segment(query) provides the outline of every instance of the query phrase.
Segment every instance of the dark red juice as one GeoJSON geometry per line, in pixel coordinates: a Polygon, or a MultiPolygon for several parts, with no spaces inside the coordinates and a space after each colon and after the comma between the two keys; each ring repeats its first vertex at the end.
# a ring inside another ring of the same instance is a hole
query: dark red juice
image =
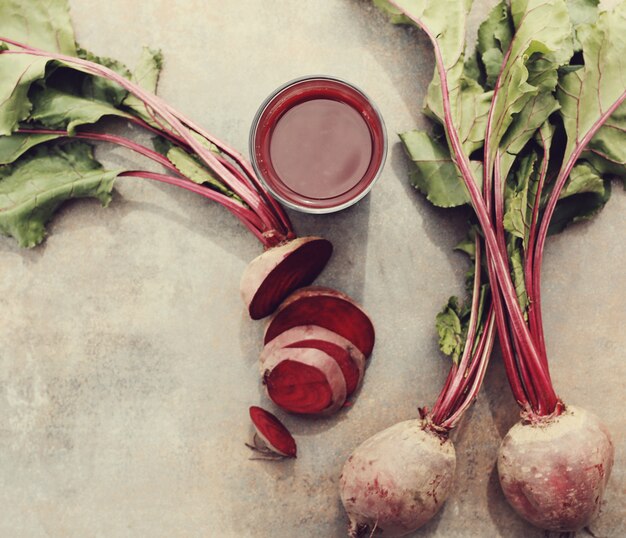
{"type": "Polygon", "coordinates": [[[312,77],[298,80],[279,89],[266,101],[259,111],[251,130],[250,145],[252,162],[259,177],[276,197],[290,207],[304,211],[318,213],[335,211],[353,204],[367,193],[381,171],[386,156],[386,138],[383,121],[375,107],[363,93],[348,83],[327,77],[312,77]]]}
{"type": "Polygon", "coordinates": [[[326,99],[313,99],[293,106],[281,116],[273,130],[270,143],[270,157],[274,168],[278,176],[288,188],[306,197],[321,199],[333,198],[344,193],[356,185],[366,172],[371,160],[372,152],[372,143],[370,131],[366,123],[356,110],[343,102],[326,99]]]}

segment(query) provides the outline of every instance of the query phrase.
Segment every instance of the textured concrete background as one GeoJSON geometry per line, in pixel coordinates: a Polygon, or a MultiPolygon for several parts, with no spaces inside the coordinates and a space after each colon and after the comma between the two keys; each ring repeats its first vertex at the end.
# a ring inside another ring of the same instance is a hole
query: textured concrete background
{"type": "MultiPolygon", "coordinates": [[[[260,252],[259,246],[226,212],[185,192],[135,179],[119,180],[113,204],[106,211],[90,201],[71,204],[54,220],[47,243],[31,251],[18,250],[12,241],[0,238],[0,537],[342,537],[346,523],[337,494],[337,478],[345,458],[358,443],[382,428],[415,415],[417,405],[432,405],[449,366],[437,351],[432,319],[450,294],[462,291],[464,260],[450,249],[463,234],[463,211],[436,211],[406,184],[407,163],[393,133],[424,124],[419,110],[433,61],[422,35],[392,26],[363,0],[256,1],[181,0],[148,2],[72,0],[72,13],[80,43],[98,54],[113,56],[133,65],[143,44],[162,47],[166,61],[159,93],[172,104],[242,150],[246,148],[249,123],[261,99],[282,82],[303,74],[324,73],[344,77],[362,87],[381,106],[392,142],[385,174],[368,199],[341,214],[319,217],[292,215],[299,233],[321,233],[335,243],[336,255],[318,282],[345,291],[363,303],[375,321],[379,339],[355,407],[329,420],[307,420],[278,413],[298,439],[299,459],[280,464],[251,461],[243,443],[251,434],[246,408],[254,403],[268,406],[256,368],[264,323],[247,320],[238,293],[238,279],[246,263],[260,252]]],[[[595,222],[579,225],[548,242],[544,273],[545,321],[554,381],[562,398],[602,415],[616,438],[617,458],[603,514],[592,529],[599,538],[626,536],[623,492],[625,488],[623,387],[626,338],[624,214],[626,195],[617,187],[612,200],[595,222]]],[[[539,537],[544,535],[520,521],[502,499],[493,465],[499,441],[518,416],[496,355],[480,397],[455,436],[459,462],[456,489],[439,515],[416,537],[539,537]]],[[[103,150],[99,154],[107,164],[137,167],[141,162],[120,150],[103,150]]]]}

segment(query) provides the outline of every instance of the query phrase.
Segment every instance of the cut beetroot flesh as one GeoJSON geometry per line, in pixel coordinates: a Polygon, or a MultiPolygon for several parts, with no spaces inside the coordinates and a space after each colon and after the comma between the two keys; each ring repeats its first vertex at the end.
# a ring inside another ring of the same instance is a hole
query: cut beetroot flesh
{"type": "Polygon", "coordinates": [[[347,350],[340,346],[333,343],[321,340],[304,340],[285,346],[288,348],[313,348],[318,349],[326,353],[336,361],[342,372],[346,383],[346,389],[347,397],[351,395],[359,385],[362,378],[361,371],[347,350]]]}
{"type": "Polygon", "coordinates": [[[248,308],[251,319],[260,319],[272,313],[285,298],[297,288],[311,284],[323,269],[327,263],[332,253],[332,244],[327,240],[317,237],[306,237],[296,239],[288,243],[268,250],[253,260],[247,267],[242,276],[240,288],[243,299],[248,308]]]}
{"type": "Polygon", "coordinates": [[[296,443],[289,431],[275,415],[257,406],[251,406],[249,410],[250,416],[258,436],[261,438],[268,448],[280,455],[287,457],[296,457],[297,450],[296,443]]]}
{"type": "Polygon", "coordinates": [[[280,407],[291,412],[307,414],[314,414],[322,412],[329,407],[332,401],[332,390],[323,372],[315,367],[289,360],[285,360],[278,365],[264,378],[270,398],[280,407]]]}
{"type": "Polygon", "coordinates": [[[268,395],[276,405],[289,412],[305,414],[330,414],[341,408],[345,402],[346,396],[346,382],[340,367],[334,359],[323,351],[312,348],[297,348],[290,349],[282,348],[274,351],[264,364],[265,368],[263,375],[263,379],[268,395]]]}
{"type": "Polygon", "coordinates": [[[360,384],[364,375],[366,359],[362,353],[348,340],[334,332],[319,326],[307,325],[292,328],[284,332],[265,345],[260,355],[261,368],[263,372],[265,360],[279,348],[316,348],[326,352],[336,360],[344,375],[346,382],[348,397],[352,394],[360,384]],[[324,348],[327,343],[332,345],[324,348]],[[319,341],[322,345],[316,345],[319,341]]]}
{"type": "Polygon", "coordinates": [[[269,323],[266,331],[264,340],[266,344],[287,330],[300,325],[317,325],[332,331],[342,336],[354,344],[366,357],[370,355],[374,346],[375,334],[373,324],[365,312],[354,301],[344,294],[327,288],[315,287],[308,287],[297,291],[285,300],[269,323]]]}

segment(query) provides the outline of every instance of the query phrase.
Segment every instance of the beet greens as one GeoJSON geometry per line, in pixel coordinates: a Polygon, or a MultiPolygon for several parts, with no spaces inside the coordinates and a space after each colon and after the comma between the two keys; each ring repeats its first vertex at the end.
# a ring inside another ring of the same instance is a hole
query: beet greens
{"type": "MultiPolygon", "coordinates": [[[[480,27],[476,52],[466,58],[462,52],[462,37],[451,43],[452,25],[430,20],[424,13],[427,2],[375,2],[396,15],[396,22],[410,22],[425,30],[435,49],[436,73],[427,93],[426,112],[436,122],[433,135],[417,130],[400,136],[415,166],[411,179],[433,204],[446,208],[471,202],[488,252],[490,281],[498,283],[494,301],[504,358],[516,399],[530,413],[545,415],[554,412],[558,402],[550,381],[540,311],[540,267],[547,233],[561,231],[568,223],[593,216],[609,200],[612,177],[625,178],[623,136],[624,106],[623,56],[624,38],[620,35],[625,9],[623,2],[611,12],[599,12],[592,1],[582,13],[574,2],[538,1],[499,3],[480,27]]],[[[466,10],[461,6],[449,12],[463,19],[466,10]]]]}
{"type": "MultiPolygon", "coordinates": [[[[497,4],[479,28],[476,51],[465,51],[465,20],[472,2],[413,0],[372,0],[397,23],[415,25],[428,35],[435,54],[435,74],[426,94],[425,112],[433,121],[433,132],[411,131],[400,137],[414,165],[410,180],[435,206],[450,207],[469,204],[474,210],[472,229],[477,247],[482,244],[490,291],[487,309],[493,312],[507,375],[514,396],[522,410],[522,422],[507,435],[501,447],[498,465],[504,494],[520,515],[539,527],[556,531],[574,531],[586,525],[597,514],[613,461],[613,448],[608,431],[593,414],[565,405],[558,397],[551,382],[541,316],[540,273],[546,236],[598,212],[609,199],[612,179],[626,180],[626,104],[626,37],[626,3],[622,0],[611,9],[599,9],[597,0],[514,0],[497,4]],[[539,479],[524,473],[533,468],[539,479]]],[[[437,319],[442,350],[457,359],[464,345],[474,350],[474,325],[480,287],[474,285],[471,314],[452,299],[437,319]]],[[[449,389],[457,386],[449,377],[431,417],[426,415],[426,424],[440,421],[442,402],[450,401],[449,389]]]]}

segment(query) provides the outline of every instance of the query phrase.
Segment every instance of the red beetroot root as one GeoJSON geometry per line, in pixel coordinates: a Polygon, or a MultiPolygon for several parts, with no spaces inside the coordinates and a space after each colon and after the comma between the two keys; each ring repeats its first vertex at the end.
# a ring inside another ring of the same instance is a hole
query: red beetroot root
{"type": "Polygon", "coordinates": [[[506,435],[500,448],[498,459],[498,470],[501,485],[507,499],[520,516],[536,526],[550,531],[565,532],[576,531],[588,525],[598,515],[605,488],[613,465],[614,449],[608,430],[595,415],[579,408],[570,406],[558,417],[543,417],[537,422],[518,422],[506,435]]]}
{"type": "Polygon", "coordinates": [[[342,336],[351,342],[367,357],[371,354],[375,339],[375,333],[373,325],[369,317],[360,306],[345,294],[328,288],[318,287],[308,287],[295,292],[282,303],[274,316],[270,321],[266,330],[264,342],[266,344],[287,330],[297,326],[308,325],[315,325],[323,327],[342,336]]]}
{"type": "Polygon", "coordinates": [[[346,461],[340,479],[341,500],[350,519],[349,537],[354,538],[403,536],[417,529],[431,519],[443,504],[450,492],[453,484],[456,462],[455,450],[451,442],[428,429],[424,420],[415,419],[396,424],[374,435],[360,445],[346,461]]]}
{"type": "Polygon", "coordinates": [[[251,406],[249,410],[250,416],[256,431],[257,437],[253,446],[249,445],[252,449],[264,454],[268,454],[270,459],[279,459],[274,456],[286,458],[295,458],[297,454],[297,450],[296,443],[289,431],[275,415],[257,406],[251,406]]]}
{"type": "Polygon", "coordinates": [[[348,398],[360,385],[364,374],[366,358],[351,342],[339,335],[322,327],[309,325],[307,326],[295,327],[284,332],[267,344],[260,355],[260,361],[262,369],[265,361],[276,349],[285,348],[315,348],[325,352],[334,358],[340,367],[346,381],[348,398]]]}
{"type": "Polygon", "coordinates": [[[325,415],[334,413],[342,407],[346,399],[346,382],[340,367],[331,356],[317,349],[287,349],[283,348],[277,350],[265,361],[263,379],[269,398],[277,405],[286,411],[302,414],[316,414],[325,415]]]}
{"type": "Polygon", "coordinates": [[[271,314],[288,295],[297,288],[311,284],[320,273],[326,265],[332,253],[332,244],[327,240],[317,237],[304,237],[295,239],[285,244],[271,248],[250,262],[243,273],[240,284],[241,295],[252,319],[260,319],[271,314]]]}

